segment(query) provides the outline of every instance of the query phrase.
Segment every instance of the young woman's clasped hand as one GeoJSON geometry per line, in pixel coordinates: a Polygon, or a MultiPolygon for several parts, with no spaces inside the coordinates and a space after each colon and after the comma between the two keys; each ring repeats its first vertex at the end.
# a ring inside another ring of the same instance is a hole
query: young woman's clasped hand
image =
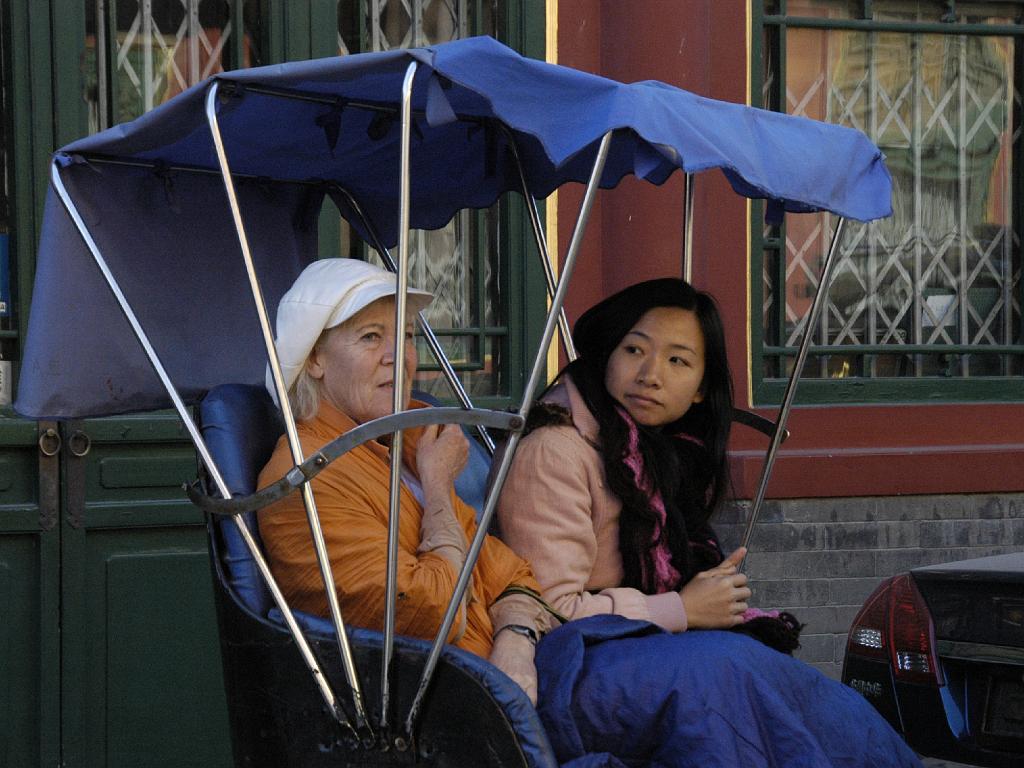
{"type": "Polygon", "coordinates": [[[748,600],[752,593],[747,586],[747,575],[738,572],[738,567],[747,552],[746,548],[740,547],[718,565],[695,575],[680,591],[687,617],[687,625],[691,628],[714,629],[730,628],[743,622],[743,614],[748,608],[748,600]]]}

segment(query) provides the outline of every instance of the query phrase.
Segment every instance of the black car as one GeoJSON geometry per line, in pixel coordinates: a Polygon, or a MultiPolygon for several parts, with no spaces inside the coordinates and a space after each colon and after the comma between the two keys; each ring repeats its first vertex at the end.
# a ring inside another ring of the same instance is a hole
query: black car
{"type": "Polygon", "coordinates": [[[1024,764],[1024,552],[919,568],[885,580],[866,601],[849,630],[842,680],[865,696],[920,754],[984,766],[1018,768],[1024,764]]]}

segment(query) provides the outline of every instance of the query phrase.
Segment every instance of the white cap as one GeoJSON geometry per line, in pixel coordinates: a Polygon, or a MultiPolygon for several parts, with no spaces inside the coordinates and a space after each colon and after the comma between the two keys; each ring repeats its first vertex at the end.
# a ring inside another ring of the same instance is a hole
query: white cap
{"type": "MultiPolygon", "coordinates": [[[[276,319],[276,346],[286,391],[293,384],[322,332],[341,324],[378,299],[395,295],[397,291],[397,276],[368,262],[344,258],[328,258],[315,261],[306,267],[280,301],[276,319]]],[[[429,292],[410,288],[407,295],[407,307],[413,312],[418,312],[428,305],[434,296],[429,292]]],[[[269,364],[266,369],[266,387],[277,404],[277,396],[269,364]]]]}

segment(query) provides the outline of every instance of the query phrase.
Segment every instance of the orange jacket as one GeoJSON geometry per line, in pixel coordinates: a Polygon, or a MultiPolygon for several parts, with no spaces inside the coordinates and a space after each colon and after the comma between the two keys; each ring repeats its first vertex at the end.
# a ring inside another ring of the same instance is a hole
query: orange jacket
{"type": "MultiPolygon", "coordinates": [[[[378,629],[383,627],[390,472],[388,448],[374,441],[359,446],[336,460],[311,481],[345,624],[378,629]]],[[[422,506],[403,483],[400,495],[401,515],[399,529],[396,629],[398,633],[429,639],[435,635],[459,574],[446,558],[429,552],[418,555],[422,506]]],[[[329,613],[300,491],[295,492],[259,512],[259,527],[273,573],[293,608],[324,616],[329,613]]],[[[463,618],[461,608],[448,641],[486,658],[492,646],[492,622],[487,610],[508,586],[517,585],[540,591],[527,563],[496,538],[487,536],[474,569],[465,634],[455,637],[463,618]]],[[[350,418],[323,401],[316,417],[297,426],[305,458],[356,425],[350,418]]],[[[258,481],[261,488],[285,475],[293,465],[286,439],[282,436],[258,481]]],[[[476,531],[474,511],[458,499],[453,492],[454,508],[469,541],[476,531]]],[[[415,452],[420,429],[405,431],[403,438],[404,465],[415,473],[415,452]]]]}

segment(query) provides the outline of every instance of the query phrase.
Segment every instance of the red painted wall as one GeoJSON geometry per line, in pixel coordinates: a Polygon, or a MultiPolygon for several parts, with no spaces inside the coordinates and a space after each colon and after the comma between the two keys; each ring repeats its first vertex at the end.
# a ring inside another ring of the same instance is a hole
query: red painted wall
{"type": "MultiPolygon", "coordinates": [[[[1024,404],[895,404],[891,406],[819,406],[795,408],[788,425],[793,435],[780,456],[768,491],[771,497],[857,496],[970,492],[1024,491],[1024,404]]],[[[594,0],[560,0],[558,7],[558,63],[625,81],[656,79],[715,98],[744,103],[748,76],[746,0],[633,0],[621,2],[594,0]]],[[[651,277],[682,274],[683,180],[678,173],[660,188],[628,178],[614,190],[601,191],[593,210],[567,304],[570,321],[602,297],[629,284],[651,277]]],[[[697,176],[694,223],[694,284],[716,296],[725,316],[738,404],[749,408],[749,387],[747,211],[745,202],[733,193],[719,172],[697,176]]],[[[741,497],[753,493],[766,440],[739,429],[733,443],[736,486],[741,497]]],[[[558,193],[559,249],[564,253],[578,211],[582,188],[576,185],[558,193]]],[[[759,409],[765,416],[774,416],[776,408],[759,409]]]]}

